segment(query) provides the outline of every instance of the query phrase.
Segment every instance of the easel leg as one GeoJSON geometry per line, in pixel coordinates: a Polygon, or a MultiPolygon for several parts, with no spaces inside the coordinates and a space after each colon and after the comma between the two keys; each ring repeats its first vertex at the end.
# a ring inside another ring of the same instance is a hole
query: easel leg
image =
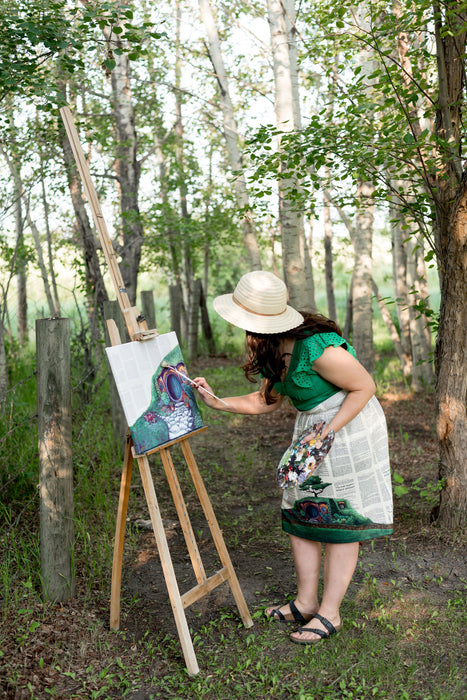
{"type": "Polygon", "coordinates": [[[184,456],[201,503],[221,561],[223,565],[228,571],[228,580],[243,623],[246,628],[253,626],[253,622],[251,617],[234,569],[213,509],[198,467],[190,446],[188,440],[183,440],[181,444],[184,456]]]}
{"type": "Polygon", "coordinates": [[[132,451],[131,450],[132,443],[129,433],[126,439],[125,453],[124,457],[117,517],[113,559],[111,591],[110,616],[110,629],[119,630],[120,618],[120,605],[121,583],[123,552],[127,511],[128,507],[133,461],[132,451]]]}
{"type": "Polygon", "coordinates": [[[197,582],[200,584],[207,579],[205,571],[191,524],[171,455],[169,449],[161,449],[160,453],[162,461],[179,519],[183,532],[197,582]]]}
{"type": "Polygon", "coordinates": [[[193,676],[199,672],[199,668],[193,646],[184,610],[172,561],[169,550],[152,478],[147,456],[142,456],[137,458],[150,515],[163,571],[175,620],[183,652],[188,673],[193,676]]]}

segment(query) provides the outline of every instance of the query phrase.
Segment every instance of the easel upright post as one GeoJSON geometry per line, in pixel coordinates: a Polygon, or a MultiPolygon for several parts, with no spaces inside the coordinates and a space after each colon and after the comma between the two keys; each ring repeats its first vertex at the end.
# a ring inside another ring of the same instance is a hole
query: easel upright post
{"type": "MultiPolygon", "coordinates": [[[[207,493],[186,435],[171,441],[145,454],[136,454],[130,437],[128,433],[125,450],[117,516],[112,573],[110,623],[111,629],[118,629],[120,622],[120,599],[123,550],[133,462],[135,458],[139,468],[162,567],[174,616],[188,672],[192,675],[199,673],[199,669],[188,626],[184,609],[225,581],[229,584],[245,627],[251,627],[253,623],[207,493]],[[159,452],[172,494],[198,584],[181,596],[175,573],[160,512],[148,459],[148,455],[159,452]],[[223,567],[211,577],[206,575],[171,456],[170,447],[175,444],[181,444],[182,451],[202,506],[223,567]]],[[[69,107],[64,107],[60,111],[91,210],[116,294],[131,340],[145,341],[159,334],[156,329],[149,329],[137,308],[131,306],[120,271],[74,122],[69,107]]],[[[114,320],[109,318],[107,325],[112,346],[121,344],[120,335],[114,320]]]]}

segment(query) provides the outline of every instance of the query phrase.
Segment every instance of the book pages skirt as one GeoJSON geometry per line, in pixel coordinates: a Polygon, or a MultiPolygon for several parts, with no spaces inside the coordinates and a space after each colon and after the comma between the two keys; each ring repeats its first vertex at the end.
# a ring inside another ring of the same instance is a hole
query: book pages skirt
{"type": "MultiPolygon", "coordinates": [[[[313,474],[304,484],[283,490],[282,504],[282,527],[285,532],[313,541],[339,543],[364,541],[391,534],[393,519],[392,494],[386,421],[383,411],[377,399],[373,396],[359,414],[349,423],[336,433],[334,444],[326,457],[313,474]]],[[[308,426],[323,420],[328,423],[338,411],[347,394],[340,391],[311,410],[298,413],[295,424],[293,440],[308,426]]]]}

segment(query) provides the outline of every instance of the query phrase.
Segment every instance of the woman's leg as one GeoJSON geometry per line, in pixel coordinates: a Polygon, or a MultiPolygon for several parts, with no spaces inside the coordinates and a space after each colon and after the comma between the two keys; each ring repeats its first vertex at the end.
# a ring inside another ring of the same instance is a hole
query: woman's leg
{"type": "MultiPolygon", "coordinates": [[[[312,541],[297,537],[293,535],[289,535],[293,553],[297,579],[297,585],[298,591],[295,603],[299,611],[307,618],[318,610],[319,605],[318,600],[318,585],[321,561],[321,543],[312,541]]],[[[289,605],[287,604],[280,608],[281,613],[288,619],[292,620],[293,616],[290,611],[289,605]]],[[[266,609],[266,614],[269,616],[275,608],[270,608],[266,609]]]]}
{"type": "MultiPolygon", "coordinates": [[[[327,543],[325,548],[323,597],[317,613],[326,618],[337,628],[341,622],[339,611],[341,603],[352,578],[358,558],[359,550],[359,542],[354,543],[327,543]]],[[[306,631],[301,633],[292,633],[292,638],[302,641],[319,640],[320,636],[306,631]]],[[[308,623],[304,628],[311,627],[325,630],[321,622],[315,618],[308,623]]]]}

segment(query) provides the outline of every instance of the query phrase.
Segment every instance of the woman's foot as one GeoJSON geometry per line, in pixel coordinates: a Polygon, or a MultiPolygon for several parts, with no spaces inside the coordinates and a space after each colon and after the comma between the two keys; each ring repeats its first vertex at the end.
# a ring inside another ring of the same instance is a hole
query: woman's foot
{"type": "Polygon", "coordinates": [[[285,623],[297,623],[301,625],[304,625],[313,618],[313,616],[319,607],[317,605],[315,609],[301,609],[297,606],[295,601],[292,601],[283,605],[278,608],[270,607],[265,610],[265,614],[268,619],[285,623]]]}
{"type": "Polygon", "coordinates": [[[301,627],[295,632],[291,634],[291,641],[298,644],[311,644],[318,643],[324,639],[340,631],[342,626],[340,615],[324,617],[316,612],[307,625],[301,627]]]}

